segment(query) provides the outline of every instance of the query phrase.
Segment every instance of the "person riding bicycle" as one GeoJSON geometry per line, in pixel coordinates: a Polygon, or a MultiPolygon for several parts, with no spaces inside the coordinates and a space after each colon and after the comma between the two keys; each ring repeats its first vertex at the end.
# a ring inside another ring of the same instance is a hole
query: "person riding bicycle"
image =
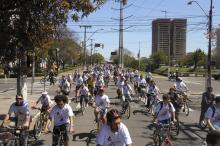
{"type": "Polygon", "coordinates": [[[73,133],[74,131],[73,119],[74,115],[72,109],[68,103],[67,96],[65,95],[58,95],[54,97],[56,104],[52,109],[50,113],[49,119],[54,121],[53,133],[52,140],[52,146],[57,146],[61,135],[59,134],[63,134],[62,135],[64,142],[64,146],[68,146],[69,138],[68,134],[70,133],[68,132],[73,133]],[[64,132],[60,133],[61,131],[65,131],[64,132]]]}
{"type": "Polygon", "coordinates": [[[107,123],[102,126],[99,133],[98,134],[96,140],[97,146],[131,146],[132,144],[132,142],[129,131],[125,124],[124,125],[121,121],[121,117],[120,113],[117,109],[113,109],[109,111],[106,116],[107,118],[107,123]]]}
{"type": "Polygon", "coordinates": [[[53,85],[55,84],[55,80],[56,76],[55,71],[52,69],[51,68],[49,75],[50,85],[54,84],[53,85]]]}
{"type": "Polygon", "coordinates": [[[70,84],[67,79],[68,78],[64,78],[64,82],[63,80],[62,84],[60,84],[60,88],[62,93],[65,95],[69,95],[71,89],[70,88],[70,84]]]}
{"type": "Polygon", "coordinates": [[[212,93],[213,89],[212,87],[208,87],[206,93],[205,91],[202,95],[201,108],[201,112],[199,122],[199,124],[202,122],[205,117],[205,113],[209,107],[213,105],[215,99],[215,95],[212,93]]]}
{"type": "Polygon", "coordinates": [[[94,91],[95,97],[97,95],[100,88],[103,87],[104,87],[104,81],[101,75],[99,74],[96,81],[95,86],[95,93],[94,91]]]}
{"type": "Polygon", "coordinates": [[[173,105],[170,101],[170,98],[168,94],[164,94],[163,97],[162,95],[163,101],[159,102],[155,108],[154,114],[154,118],[153,121],[154,123],[156,119],[157,121],[157,123],[168,124],[170,124],[171,121],[176,122],[175,113],[175,109],[173,105]]]}
{"type": "Polygon", "coordinates": [[[215,104],[213,106],[209,107],[205,115],[206,119],[207,119],[207,123],[209,127],[211,130],[215,130],[220,131],[220,96],[216,96],[215,99],[215,104]]]}
{"type": "Polygon", "coordinates": [[[145,92],[146,91],[147,83],[145,79],[145,77],[144,79],[142,74],[141,73],[140,78],[138,82],[138,91],[140,95],[138,96],[142,96],[142,92],[145,92]]]}
{"type": "Polygon", "coordinates": [[[98,132],[100,128],[99,125],[100,127],[98,120],[99,120],[98,118],[98,114],[102,114],[100,115],[103,121],[104,124],[105,120],[105,116],[107,112],[107,108],[111,107],[110,106],[110,102],[109,97],[105,94],[104,93],[104,88],[102,88],[104,87],[100,88],[98,94],[95,98],[95,103],[94,101],[93,107],[95,108],[94,110],[95,120],[98,124],[97,126],[98,132]]]}
{"type": "Polygon", "coordinates": [[[73,80],[75,83],[78,77],[78,74],[76,69],[73,75],[73,80]]]}
{"type": "MultiPolygon", "coordinates": [[[[36,102],[35,106],[33,107],[36,107],[39,102],[40,102],[42,106],[41,107],[41,112],[47,112],[49,116],[49,111],[52,106],[53,103],[50,97],[51,96],[49,96],[47,91],[43,91],[45,92],[42,92],[42,94],[38,99],[36,102]]],[[[46,127],[43,127],[44,132],[45,132],[49,131],[46,126],[47,125],[49,125],[49,120],[45,122],[48,124],[43,125],[46,127]]]]}
{"type": "Polygon", "coordinates": [[[176,89],[177,94],[179,94],[184,95],[182,96],[187,98],[187,91],[189,90],[186,85],[183,81],[181,77],[178,77],[176,80],[175,84],[174,85],[175,91],[176,89]]]}
{"type": "Polygon", "coordinates": [[[93,96],[93,93],[95,85],[96,80],[95,75],[90,75],[87,81],[89,91],[91,96],[93,96]]]}
{"type": "Polygon", "coordinates": [[[179,118],[179,113],[182,106],[182,102],[181,99],[180,99],[175,91],[176,90],[172,87],[171,89],[170,87],[168,94],[170,97],[171,102],[173,105],[175,109],[175,116],[178,122],[179,118]]]}
{"type": "Polygon", "coordinates": [[[76,80],[76,85],[75,94],[75,98],[77,98],[78,94],[78,92],[80,88],[83,83],[83,79],[80,75],[79,73],[78,76],[76,80]]]}
{"type": "Polygon", "coordinates": [[[150,105],[150,103],[152,99],[150,98],[158,98],[159,96],[160,91],[158,87],[157,88],[156,83],[152,80],[151,80],[148,88],[147,95],[148,99],[147,97],[147,103],[146,107],[149,107],[150,105]]]}
{"type": "Polygon", "coordinates": [[[21,134],[20,140],[23,146],[27,146],[28,137],[26,133],[27,133],[31,122],[31,114],[29,106],[27,102],[25,101],[24,100],[22,94],[17,94],[15,100],[16,98],[16,102],[12,103],[10,107],[8,112],[4,118],[3,123],[2,121],[1,127],[6,127],[6,123],[7,123],[9,119],[14,122],[15,122],[15,127],[21,129],[22,129],[21,134]],[[14,113],[14,117],[12,116],[14,113]]]}
{"type": "Polygon", "coordinates": [[[88,102],[89,90],[87,86],[83,83],[79,91],[80,99],[80,107],[82,107],[82,103],[84,99],[85,102],[85,106],[87,106],[88,102]]]}
{"type": "Polygon", "coordinates": [[[117,87],[117,94],[118,98],[122,98],[123,90],[124,83],[125,79],[122,75],[120,75],[120,79],[118,81],[116,85],[117,87]]]}

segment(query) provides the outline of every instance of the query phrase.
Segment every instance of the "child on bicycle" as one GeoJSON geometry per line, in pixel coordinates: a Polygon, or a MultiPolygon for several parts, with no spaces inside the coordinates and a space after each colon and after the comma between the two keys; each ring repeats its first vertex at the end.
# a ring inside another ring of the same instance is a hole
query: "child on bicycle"
{"type": "Polygon", "coordinates": [[[163,97],[162,95],[163,101],[159,102],[155,108],[154,114],[154,118],[153,121],[154,123],[156,119],[157,121],[157,123],[168,124],[170,124],[171,121],[176,122],[175,113],[175,109],[173,105],[170,101],[170,98],[168,94],[164,94],[163,97]]]}
{"type": "Polygon", "coordinates": [[[69,136],[68,137],[69,132],[72,133],[74,132],[73,118],[74,116],[72,109],[68,103],[67,97],[64,95],[58,95],[54,97],[56,104],[52,109],[50,113],[50,115],[49,119],[54,121],[53,135],[52,140],[52,146],[57,146],[60,138],[60,136],[62,136],[64,141],[64,146],[68,146],[69,136]],[[62,134],[61,132],[62,130],[62,134]],[[60,135],[61,134],[63,135],[60,135]]]}

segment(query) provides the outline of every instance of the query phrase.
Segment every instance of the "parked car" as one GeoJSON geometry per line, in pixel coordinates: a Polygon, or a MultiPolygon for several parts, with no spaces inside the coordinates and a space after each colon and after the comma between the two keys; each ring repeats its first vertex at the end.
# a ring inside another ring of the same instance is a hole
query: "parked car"
{"type": "Polygon", "coordinates": [[[220,78],[220,73],[216,73],[218,74],[213,74],[212,76],[215,80],[219,80],[220,78]]]}

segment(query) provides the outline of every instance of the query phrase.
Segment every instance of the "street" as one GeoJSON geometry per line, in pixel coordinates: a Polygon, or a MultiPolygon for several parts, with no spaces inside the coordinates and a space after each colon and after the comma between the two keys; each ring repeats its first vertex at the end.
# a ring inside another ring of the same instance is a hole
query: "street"
{"type": "MultiPolygon", "coordinates": [[[[204,78],[199,77],[195,78],[189,78],[183,78],[187,85],[189,89],[190,99],[194,102],[190,103],[191,108],[189,116],[186,117],[184,113],[180,113],[180,124],[181,130],[179,135],[172,138],[174,146],[201,146],[203,142],[206,135],[207,131],[201,130],[197,125],[200,113],[199,110],[200,100],[201,94],[204,90],[204,78]]],[[[89,107],[86,108],[86,112],[83,116],[77,112],[79,110],[75,107],[79,107],[75,102],[71,102],[70,104],[76,116],[74,122],[75,120],[75,132],[71,138],[70,144],[77,146],[95,146],[95,136],[94,132],[96,125],[94,121],[93,108],[89,107]]],[[[134,146],[149,146],[154,145],[152,137],[153,131],[152,127],[150,126],[152,123],[152,116],[148,115],[138,114],[134,115],[132,113],[130,119],[122,119],[122,121],[128,128],[130,132],[134,146]]],[[[167,78],[160,76],[154,76],[155,80],[161,91],[163,93],[167,92],[174,82],[167,81],[167,78]]],[[[115,87],[111,81],[110,86],[107,88],[106,93],[109,97],[112,103],[112,108],[120,109],[120,105],[116,104],[120,101],[114,97],[116,97],[116,91],[115,87]]],[[[52,139],[52,134],[43,134],[38,142],[32,141],[29,143],[34,146],[47,146],[51,145],[52,139]]],[[[220,82],[212,80],[213,89],[216,94],[220,94],[220,82]]],[[[143,103],[139,103],[131,102],[131,110],[143,109],[143,103]]],[[[47,89],[52,98],[56,94],[57,86],[47,86],[47,89]]],[[[43,89],[43,85],[38,84],[39,88],[35,88],[40,93],[43,89]]],[[[2,88],[8,86],[7,84],[1,83],[2,88]]],[[[74,96],[73,90],[69,98],[74,96]]],[[[9,105],[5,105],[4,108],[10,107],[9,105]]],[[[1,109],[0,114],[4,114],[1,109]]],[[[5,112],[9,109],[4,109],[5,112]]],[[[75,90],[75,87],[71,88],[75,90]]],[[[35,101],[33,98],[31,100],[35,101]]],[[[2,98],[1,94],[0,98],[2,98]]]]}

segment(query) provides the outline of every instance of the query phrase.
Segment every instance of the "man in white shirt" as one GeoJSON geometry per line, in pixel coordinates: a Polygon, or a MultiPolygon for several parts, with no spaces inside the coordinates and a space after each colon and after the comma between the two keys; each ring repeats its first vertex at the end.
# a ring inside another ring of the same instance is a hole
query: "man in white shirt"
{"type": "Polygon", "coordinates": [[[80,88],[83,83],[83,78],[79,75],[81,74],[78,74],[78,78],[76,80],[76,85],[75,94],[75,98],[77,98],[78,94],[78,92],[80,88]]]}
{"type": "Polygon", "coordinates": [[[102,126],[100,131],[97,136],[96,140],[97,146],[131,146],[132,142],[128,129],[121,121],[121,117],[119,111],[115,109],[113,109],[108,112],[106,118],[107,116],[107,124],[105,124],[102,126]]]}
{"type": "Polygon", "coordinates": [[[182,94],[186,96],[187,94],[185,93],[189,90],[188,89],[186,85],[182,80],[182,78],[178,77],[174,85],[175,88],[178,94],[182,94]]]}
{"type": "Polygon", "coordinates": [[[54,97],[55,99],[56,104],[52,109],[50,113],[50,115],[49,119],[54,121],[53,135],[52,138],[52,146],[56,146],[58,145],[59,135],[60,137],[60,132],[63,131],[62,134],[63,134],[64,142],[64,146],[68,146],[69,138],[68,134],[70,133],[68,132],[72,133],[74,132],[73,117],[74,115],[72,109],[68,103],[66,103],[66,96],[64,95],[58,95],[54,97]]]}
{"type": "Polygon", "coordinates": [[[98,120],[99,120],[98,118],[98,114],[102,114],[100,116],[103,118],[101,119],[105,119],[105,115],[107,112],[107,110],[110,106],[110,101],[108,96],[104,94],[104,88],[100,88],[98,94],[95,98],[95,102],[93,106],[95,108],[94,113],[95,117],[95,121],[98,123],[97,128],[99,131],[100,127],[98,120]]]}
{"type": "Polygon", "coordinates": [[[82,108],[82,103],[84,99],[85,103],[85,104],[87,107],[88,101],[89,90],[87,86],[83,83],[81,87],[79,92],[80,96],[80,105],[82,108]]]}
{"type": "Polygon", "coordinates": [[[215,98],[215,102],[216,104],[208,108],[208,109],[205,116],[207,119],[209,128],[212,130],[215,130],[220,131],[220,96],[216,96],[215,98]]]}
{"type": "Polygon", "coordinates": [[[117,92],[118,98],[122,98],[121,97],[123,93],[123,89],[124,83],[125,78],[121,75],[119,81],[118,79],[116,86],[117,84],[117,92]]]}
{"type": "Polygon", "coordinates": [[[151,106],[150,105],[150,101],[153,100],[150,98],[158,98],[159,97],[159,93],[160,93],[159,89],[156,85],[156,83],[152,80],[151,79],[147,93],[147,98],[148,96],[147,103],[147,107],[151,106]]]}

